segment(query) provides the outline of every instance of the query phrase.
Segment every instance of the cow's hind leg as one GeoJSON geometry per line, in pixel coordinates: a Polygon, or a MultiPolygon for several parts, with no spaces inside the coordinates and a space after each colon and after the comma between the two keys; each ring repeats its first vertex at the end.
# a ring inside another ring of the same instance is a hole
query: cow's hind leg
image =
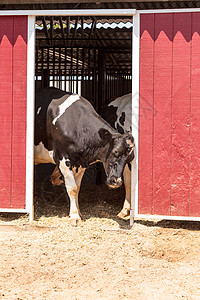
{"type": "Polygon", "coordinates": [[[72,171],[66,164],[66,160],[63,158],[60,162],[59,167],[64,177],[65,185],[68,194],[70,199],[70,212],[69,214],[70,218],[70,222],[72,225],[76,225],[76,222],[81,219],[78,201],[78,195],[80,188],[82,176],[83,176],[85,169],[79,168],[77,172],[75,167],[72,171]]]}

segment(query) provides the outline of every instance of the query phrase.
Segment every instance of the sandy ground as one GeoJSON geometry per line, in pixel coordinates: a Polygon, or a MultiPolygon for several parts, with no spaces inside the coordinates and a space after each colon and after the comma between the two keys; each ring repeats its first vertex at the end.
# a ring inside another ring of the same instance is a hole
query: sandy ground
{"type": "Polygon", "coordinates": [[[106,187],[96,186],[90,186],[81,188],[80,201],[80,206],[84,219],[76,227],[72,227],[67,216],[69,208],[64,195],[62,188],[58,188],[51,190],[40,189],[35,191],[35,220],[32,224],[28,224],[28,216],[19,215],[1,214],[0,219],[0,299],[38,299],[51,299],[55,300],[66,299],[146,299],[200,299],[200,222],[188,222],[136,220],[133,227],[129,227],[129,220],[121,220],[116,217],[122,205],[123,192],[122,188],[115,191],[109,191],[106,187]]]}

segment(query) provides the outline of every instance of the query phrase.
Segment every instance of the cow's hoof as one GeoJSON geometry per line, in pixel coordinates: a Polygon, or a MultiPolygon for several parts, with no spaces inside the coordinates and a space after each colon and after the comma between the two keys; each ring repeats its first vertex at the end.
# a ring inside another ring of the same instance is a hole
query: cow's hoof
{"type": "Polygon", "coordinates": [[[126,217],[130,216],[130,210],[126,209],[125,210],[121,210],[119,214],[117,216],[122,219],[126,218],[126,217]]]}
{"type": "Polygon", "coordinates": [[[76,219],[70,219],[70,225],[76,227],[78,224],[78,220],[76,219]]]}
{"type": "Polygon", "coordinates": [[[79,221],[81,221],[81,217],[78,215],[74,215],[76,216],[70,216],[70,224],[73,226],[77,226],[79,221]]]}

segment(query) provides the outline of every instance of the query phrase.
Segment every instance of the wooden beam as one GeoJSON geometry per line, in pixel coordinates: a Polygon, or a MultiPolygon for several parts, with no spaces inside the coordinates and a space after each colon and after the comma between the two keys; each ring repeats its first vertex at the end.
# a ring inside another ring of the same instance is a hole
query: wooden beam
{"type": "MultiPolygon", "coordinates": [[[[42,4],[51,4],[56,3],[54,4],[63,3],[94,3],[94,0],[5,0],[4,1],[0,1],[0,4],[3,2],[2,4],[6,5],[13,4],[23,5],[24,4],[41,4],[41,1],[42,1],[42,4]]],[[[133,1],[131,0],[111,0],[113,1],[111,2],[119,3],[123,3],[128,2],[132,3],[133,1]]],[[[109,0],[98,0],[98,2],[99,4],[104,3],[110,3],[111,1],[109,0]]],[[[151,0],[136,0],[136,1],[133,2],[152,2],[151,0]]],[[[162,2],[173,2],[173,0],[170,0],[166,1],[162,0],[162,2]]],[[[154,0],[154,2],[160,2],[160,0],[154,0]]],[[[185,2],[191,2],[191,0],[185,0],[185,2]]],[[[177,0],[177,2],[182,2],[182,0],[177,0]]],[[[193,2],[197,2],[199,1],[195,1],[193,2]]]]}

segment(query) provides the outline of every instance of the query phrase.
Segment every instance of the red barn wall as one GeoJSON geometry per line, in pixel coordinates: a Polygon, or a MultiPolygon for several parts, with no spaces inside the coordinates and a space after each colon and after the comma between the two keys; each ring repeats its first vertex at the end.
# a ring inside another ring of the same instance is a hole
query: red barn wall
{"type": "Polygon", "coordinates": [[[27,91],[27,24],[28,20],[27,16],[1,16],[0,19],[0,141],[1,145],[0,166],[0,208],[24,209],[26,204],[25,198],[26,186],[26,113],[27,91]]]}
{"type": "Polygon", "coordinates": [[[200,217],[200,155],[199,151],[200,139],[200,88],[199,84],[200,76],[200,13],[164,13],[160,14],[141,14],[140,59],[140,88],[139,155],[139,214],[163,215],[168,216],[200,217]]]}

